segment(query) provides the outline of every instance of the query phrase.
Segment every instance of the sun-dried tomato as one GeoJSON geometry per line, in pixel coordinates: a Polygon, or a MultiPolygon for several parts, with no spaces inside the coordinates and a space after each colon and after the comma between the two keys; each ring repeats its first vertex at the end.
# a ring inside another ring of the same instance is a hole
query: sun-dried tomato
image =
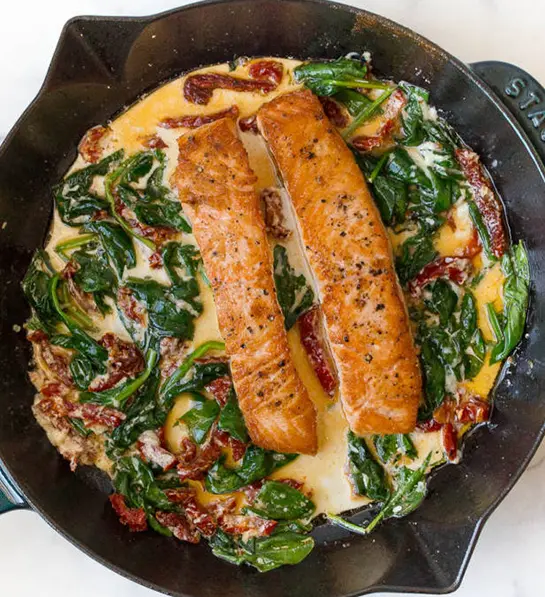
{"type": "Polygon", "coordinates": [[[272,187],[268,187],[261,190],[260,196],[264,209],[264,218],[267,232],[272,236],[279,239],[286,239],[291,235],[291,231],[285,226],[285,220],[282,199],[279,189],[272,187]]]}
{"type": "Polygon", "coordinates": [[[246,538],[269,536],[274,530],[278,523],[278,521],[265,519],[258,516],[248,515],[225,514],[218,523],[220,527],[224,532],[237,535],[244,534],[246,538]]]}
{"type": "Polygon", "coordinates": [[[327,349],[321,323],[321,312],[319,307],[314,307],[299,317],[298,322],[301,342],[306,352],[310,362],[324,390],[328,395],[333,396],[338,385],[337,375],[327,349]]]}
{"type": "Polygon", "coordinates": [[[217,378],[204,387],[205,389],[212,394],[214,398],[218,403],[221,408],[227,403],[232,386],[232,382],[230,377],[228,375],[217,378]]]}
{"type": "Polygon", "coordinates": [[[166,142],[158,135],[150,135],[152,136],[143,137],[141,140],[142,145],[147,148],[152,149],[163,149],[167,147],[166,142]]]}
{"type": "Polygon", "coordinates": [[[456,460],[458,453],[458,437],[457,432],[455,426],[451,423],[446,423],[442,428],[442,437],[443,447],[447,456],[448,460],[452,461],[456,460]]]}
{"type": "Polygon", "coordinates": [[[141,325],[145,325],[145,311],[134,297],[131,290],[127,287],[121,286],[117,293],[117,300],[118,306],[125,315],[125,316],[141,325]]]}
{"type": "Polygon", "coordinates": [[[480,423],[488,421],[490,416],[490,404],[474,396],[470,396],[469,398],[463,399],[455,409],[455,419],[459,422],[464,424],[471,423],[480,423]]]}
{"type": "Polygon", "coordinates": [[[99,343],[108,350],[108,370],[106,374],[92,383],[89,389],[95,392],[101,392],[112,388],[122,379],[135,376],[143,370],[145,366],[144,359],[140,351],[134,343],[130,342],[125,342],[112,333],[105,333],[99,343]]]}
{"type": "Polygon", "coordinates": [[[256,113],[245,118],[241,118],[238,123],[239,127],[242,132],[250,132],[258,135],[259,131],[257,123],[257,118],[256,113]]]}
{"type": "Polygon", "coordinates": [[[113,429],[117,427],[125,420],[126,416],[120,410],[91,403],[77,403],[66,401],[66,407],[70,417],[75,418],[82,419],[86,427],[98,425],[113,429]]]}
{"type": "Polygon", "coordinates": [[[425,433],[438,431],[442,428],[442,424],[438,422],[433,418],[425,421],[421,421],[417,422],[416,427],[417,430],[425,433]]]}
{"type": "Polygon", "coordinates": [[[182,505],[186,516],[193,525],[203,536],[208,537],[214,534],[217,528],[217,524],[215,519],[205,507],[198,502],[194,491],[187,491],[185,487],[178,489],[172,489],[165,492],[169,500],[175,503],[182,505]]]}
{"type": "Polygon", "coordinates": [[[101,142],[103,138],[110,130],[109,128],[101,125],[98,125],[90,129],[89,129],[80,142],[78,146],[78,151],[85,161],[91,163],[95,163],[99,161],[103,152],[103,148],[101,142]]]}
{"type": "Polygon", "coordinates": [[[142,457],[145,461],[156,465],[164,471],[170,470],[176,466],[177,460],[175,456],[161,445],[161,440],[159,436],[155,431],[147,430],[139,436],[137,444],[138,449],[142,457]]]}
{"type": "Polygon", "coordinates": [[[158,269],[162,267],[163,265],[163,261],[161,251],[155,251],[149,256],[148,260],[149,264],[152,269],[158,269]]]}
{"type": "Polygon", "coordinates": [[[251,79],[263,80],[268,81],[276,87],[279,85],[282,80],[284,72],[284,68],[281,62],[270,60],[259,60],[250,64],[248,71],[251,79]]]}
{"type": "Polygon", "coordinates": [[[186,78],[183,91],[185,99],[190,102],[203,105],[208,104],[211,99],[215,89],[227,89],[236,91],[249,92],[259,91],[266,94],[274,90],[278,85],[267,80],[256,80],[239,78],[227,74],[215,73],[205,73],[201,74],[191,75],[186,78]]]}
{"type": "Polygon", "coordinates": [[[214,436],[214,431],[212,431],[211,436],[203,446],[196,450],[196,456],[189,461],[184,455],[177,467],[178,476],[182,480],[202,480],[213,463],[218,459],[221,454],[221,448],[216,442],[214,436]]]}
{"type": "Polygon", "coordinates": [[[326,115],[335,127],[340,128],[345,128],[348,124],[348,118],[346,113],[340,104],[331,98],[329,97],[319,97],[320,101],[322,105],[324,111],[326,115]]]}
{"type": "Polygon", "coordinates": [[[158,511],[154,514],[158,522],[170,530],[177,539],[194,544],[200,543],[200,535],[196,528],[194,528],[190,521],[182,514],[172,512],[158,511]]]}
{"type": "Polygon", "coordinates": [[[226,432],[216,429],[214,435],[214,440],[218,446],[223,447],[228,447],[231,449],[233,458],[236,462],[243,458],[247,448],[247,444],[233,437],[226,432]]]}
{"type": "Polygon", "coordinates": [[[416,277],[408,283],[409,290],[413,296],[418,295],[422,288],[434,280],[440,278],[446,278],[458,284],[463,284],[468,278],[471,267],[471,262],[469,258],[455,257],[441,257],[426,265],[416,277]]]}
{"type": "Polygon", "coordinates": [[[147,530],[147,521],[145,512],[143,508],[129,508],[126,504],[124,496],[118,493],[113,493],[109,498],[113,508],[117,514],[121,523],[129,527],[130,530],[134,532],[139,532],[147,530]]]}
{"type": "Polygon", "coordinates": [[[479,211],[490,236],[491,250],[495,257],[501,258],[505,252],[507,245],[507,240],[503,223],[501,204],[496,196],[480,162],[478,155],[469,149],[462,148],[456,150],[456,157],[469,184],[472,190],[475,203],[479,211]]]}
{"type": "Polygon", "coordinates": [[[210,114],[204,114],[188,115],[179,117],[167,118],[159,122],[159,126],[166,129],[179,128],[187,128],[194,129],[226,117],[237,118],[239,113],[239,109],[235,104],[229,108],[210,114]]]}

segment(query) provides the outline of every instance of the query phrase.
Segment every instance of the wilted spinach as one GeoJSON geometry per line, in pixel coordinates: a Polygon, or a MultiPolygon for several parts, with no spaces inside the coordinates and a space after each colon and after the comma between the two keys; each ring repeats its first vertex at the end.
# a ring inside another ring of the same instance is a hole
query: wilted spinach
{"type": "Polygon", "coordinates": [[[384,470],[381,465],[377,462],[367,445],[364,438],[358,437],[350,430],[347,437],[348,445],[348,466],[349,478],[356,494],[369,497],[370,499],[383,501],[389,496],[389,489],[384,470]]]}
{"type": "Polygon", "coordinates": [[[436,258],[437,253],[434,247],[431,235],[427,234],[417,234],[410,237],[401,245],[398,256],[396,260],[396,269],[401,283],[405,284],[416,276],[425,266],[436,258]]]}
{"type": "Polygon", "coordinates": [[[491,364],[501,361],[507,357],[519,342],[523,334],[529,299],[529,286],[530,280],[528,256],[524,244],[520,242],[502,257],[502,269],[506,277],[503,288],[503,300],[504,304],[503,315],[504,323],[500,333],[496,335],[496,343],[491,352],[490,360],[491,364]]]}
{"type": "Polygon", "coordinates": [[[419,87],[404,82],[401,86],[407,97],[407,101],[402,118],[404,138],[400,141],[405,145],[412,146],[416,146],[424,142],[425,132],[423,128],[423,114],[421,102],[427,102],[429,98],[429,93],[425,90],[419,87]]]}
{"type": "Polygon", "coordinates": [[[411,439],[410,435],[406,434],[390,434],[386,435],[374,435],[373,440],[377,454],[381,461],[385,464],[392,462],[397,462],[403,455],[412,460],[417,457],[417,451],[411,439]]]}
{"type": "Polygon", "coordinates": [[[178,419],[186,425],[193,440],[198,444],[203,443],[220,412],[220,408],[215,399],[207,399],[200,394],[193,392],[192,399],[194,406],[178,419]]]}
{"type": "Polygon", "coordinates": [[[225,458],[221,457],[209,470],[205,481],[207,490],[215,494],[230,493],[247,485],[268,476],[273,472],[296,458],[297,454],[284,454],[264,449],[251,444],[246,451],[240,466],[235,468],[229,468],[224,464],[225,458]]]}
{"type": "Polygon", "coordinates": [[[120,225],[112,222],[102,220],[87,224],[84,229],[97,234],[105,252],[111,260],[120,279],[123,275],[125,268],[130,269],[136,266],[136,256],[131,237],[127,233],[120,225]]]}
{"type": "Polygon", "coordinates": [[[33,328],[39,328],[45,331],[53,331],[60,318],[53,302],[51,293],[52,271],[49,265],[47,254],[42,250],[37,250],[34,255],[22,283],[23,291],[30,305],[34,312],[34,316],[31,322],[33,328]]]}
{"type": "Polygon", "coordinates": [[[102,210],[109,210],[109,205],[106,199],[99,196],[90,189],[96,176],[105,176],[113,165],[123,157],[123,151],[119,150],[103,159],[96,164],[92,164],[69,175],[54,188],[55,200],[62,221],[71,226],[79,226],[89,221],[96,212],[102,210]]]}
{"type": "Polygon", "coordinates": [[[294,270],[289,263],[286,249],[280,245],[276,245],[274,249],[274,277],[278,301],[284,315],[286,329],[289,330],[296,322],[299,316],[305,312],[313,305],[314,297],[314,291],[308,286],[306,278],[303,274],[297,276],[294,270]]]}
{"type": "Polygon", "coordinates": [[[107,297],[114,297],[117,289],[117,279],[114,273],[110,267],[107,259],[103,251],[99,249],[92,253],[86,250],[81,249],[72,253],[72,258],[79,266],[74,275],[74,281],[83,291],[92,295],[95,303],[101,313],[105,314],[111,310],[104,299],[107,297]]]}
{"type": "Polygon", "coordinates": [[[310,517],[315,510],[315,504],[305,495],[300,491],[284,483],[278,481],[266,480],[249,509],[254,513],[264,518],[276,520],[289,520],[304,519],[310,517]]]}
{"type": "Polygon", "coordinates": [[[249,438],[244,418],[240,409],[235,391],[231,388],[228,399],[224,407],[222,408],[218,423],[219,429],[228,433],[237,440],[247,443],[249,438]]]}
{"type": "Polygon", "coordinates": [[[164,268],[172,284],[177,285],[182,284],[188,275],[195,277],[199,268],[202,264],[202,260],[198,249],[193,245],[183,245],[177,242],[169,242],[164,245],[161,252],[164,268]],[[181,266],[186,271],[181,275],[178,271],[181,266]]]}

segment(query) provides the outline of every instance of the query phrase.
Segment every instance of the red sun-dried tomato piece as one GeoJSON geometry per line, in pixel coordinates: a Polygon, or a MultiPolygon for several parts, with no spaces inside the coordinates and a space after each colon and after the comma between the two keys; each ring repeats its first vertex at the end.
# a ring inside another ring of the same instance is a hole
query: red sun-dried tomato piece
{"type": "Polygon", "coordinates": [[[134,532],[139,532],[147,530],[147,521],[145,512],[143,508],[130,508],[126,505],[125,498],[122,494],[115,493],[109,496],[109,499],[113,508],[117,514],[121,523],[129,527],[130,530],[134,532]]]}
{"type": "Polygon", "coordinates": [[[179,128],[187,128],[194,129],[221,119],[226,117],[237,118],[239,113],[239,109],[235,104],[229,108],[210,114],[204,114],[188,115],[179,117],[167,118],[159,122],[159,126],[166,129],[179,128]]]}

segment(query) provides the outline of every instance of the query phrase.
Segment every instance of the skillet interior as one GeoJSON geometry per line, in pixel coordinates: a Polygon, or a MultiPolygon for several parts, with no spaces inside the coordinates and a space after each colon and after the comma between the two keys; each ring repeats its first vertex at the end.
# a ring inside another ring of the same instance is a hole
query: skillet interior
{"type": "Polygon", "coordinates": [[[44,87],[5,142],[0,153],[0,221],[8,221],[0,236],[0,302],[2,314],[0,352],[0,456],[34,507],[61,532],[93,556],[122,573],[163,591],[189,595],[259,595],[342,596],[377,589],[447,591],[457,584],[484,519],[521,473],[543,431],[545,370],[539,359],[545,348],[543,299],[545,287],[543,272],[545,213],[540,204],[545,190],[544,176],[500,107],[463,66],[431,44],[387,20],[343,6],[317,1],[291,0],[238,0],[227,3],[207,3],[147,19],[77,18],[66,26],[44,87]],[[107,502],[108,484],[96,474],[83,469],[73,476],[34,420],[30,409],[34,390],[27,378],[29,350],[22,333],[13,332],[13,324],[21,325],[29,314],[19,285],[34,249],[43,242],[52,208],[51,187],[72,163],[79,138],[88,127],[105,120],[160,82],[200,65],[228,60],[237,55],[266,55],[333,58],[353,50],[370,50],[378,74],[407,80],[431,89],[431,102],[443,110],[464,139],[482,156],[505,202],[514,239],[524,238],[528,246],[533,284],[528,336],[524,340],[509,374],[497,388],[493,427],[480,429],[468,439],[462,464],[441,469],[430,482],[430,498],[408,519],[386,523],[370,538],[352,537],[343,549],[334,539],[348,539],[348,533],[328,526],[318,530],[317,537],[326,541],[299,565],[263,575],[216,560],[205,546],[189,546],[151,534],[132,535],[118,523],[107,502]]]}

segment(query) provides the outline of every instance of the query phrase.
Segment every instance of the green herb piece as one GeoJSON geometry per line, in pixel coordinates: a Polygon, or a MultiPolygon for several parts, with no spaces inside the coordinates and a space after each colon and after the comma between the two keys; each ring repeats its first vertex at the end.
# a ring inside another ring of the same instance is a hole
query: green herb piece
{"type": "Polygon", "coordinates": [[[476,302],[471,292],[467,289],[462,300],[460,312],[459,331],[460,337],[465,353],[464,357],[465,379],[472,379],[478,374],[483,365],[486,352],[486,345],[482,333],[478,327],[476,302]]]}
{"type": "Polygon", "coordinates": [[[195,361],[212,351],[225,352],[225,345],[223,342],[211,341],[201,345],[191,353],[169,378],[162,387],[160,393],[162,403],[168,406],[175,397],[186,391],[198,391],[203,389],[212,380],[230,373],[227,364],[222,362],[214,363],[215,362],[207,363],[193,369],[192,375],[188,375],[191,371],[195,361]]]}
{"type": "Polygon", "coordinates": [[[209,541],[213,554],[231,563],[239,565],[245,563],[253,566],[262,572],[270,571],[283,565],[294,565],[300,563],[312,550],[314,546],[314,540],[310,536],[291,531],[276,532],[270,537],[253,538],[245,542],[219,530],[209,541]]]}
{"type": "Polygon", "coordinates": [[[143,508],[146,514],[148,522],[153,529],[168,536],[169,532],[157,522],[154,515],[156,510],[172,512],[178,511],[178,507],[169,500],[164,492],[159,486],[150,467],[137,456],[131,456],[118,459],[115,464],[115,474],[113,482],[116,491],[124,496],[129,507],[136,508],[143,508]]]}
{"type": "Polygon", "coordinates": [[[151,348],[146,356],[146,367],[144,371],[135,378],[129,379],[110,389],[99,392],[82,392],[80,395],[80,402],[90,402],[122,410],[128,398],[134,394],[146,381],[150,376],[159,359],[157,352],[151,348]]]}
{"type": "Polygon", "coordinates": [[[196,443],[201,444],[206,438],[212,426],[216,420],[220,412],[220,408],[215,399],[207,399],[201,395],[193,393],[192,398],[194,402],[194,406],[178,419],[186,424],[191,436],[196,443]]]}
{"type": "Polygon", "coordinates": [[[108,444],[108,453],[113,455],[115,451],[122,452],[133,444],[144,431],[157,428],[163,425],[165,417],[162,417],[158,411],[158,402],[157,398],[160,381],[160,371],[156,366],[147,379],[134,394],[133,400],[125,411],[126,418],[119,426],[115,428],[110,437],[108,444]]]}
{"type": "Polygon", "coordinates": [[[423,126],[423,114],[421,102],[427,103],[430,94],[425,90],[416,86],[404,82],[401,87],[407,96],[407,103],[403,111],[402,120],[404,137],[401,141],[404,145],[411,146],[415,146],[419,145],[424,141],[425,133],[423,126]]]}
{"type": "Polygon", "coordinates": [[[83,437],[87,437],[91,435],[93,431],[87,428],[83,423],[81,419],[73,418],[68,418],[69,422],[77,433],[83,437]]]}
{"type": "Polygon", "coordinates": [[[332,514],[327,514],[327,518],[335,524],[358,534],[366,535],[372,532],[377,525],[385,519],[393,517],[400,518],[406,516],[417,508],[422,502],[425,497],[427,488],[426,487],[425,476],[431,457],[431,451],[418,469],[413,470],[402,466],[394,477],[394,483],[395,489],[374,519],[372,520],[364,527],[347,521],[340,517],[332,514]]]}
{"type": "Polygon", "coordinates": [[[411,439],[410,435],[406,434],[391,434],[387,435],[374,435],[373,440],[378,457],[385,464],[392,462],[396,462],[404,456],[412,460],[417,457],[417,451],[411,439]]]}
{"type": "Polygon", "coordinates": [[[438,279],[430,285],[431,294],[431,298],[424,301],[429,310],[439,315],[440,322],[444,327],[448,323],[456,308],[458,300],[458,296],[448,281],[443,279],[438,279]]]}
{"type": "Polygon", "coordinates": [[[244,443],[248,443],[249,437],[244,418],[240,409],[235,391],[231,388],[228,399],[224,407],[222,408],[218,423],[218,427],[219,429],[228,433],[234,438],[244,443]]]}
{"type": "Polygon", "coordinates": [[[382,501],[386,500],[389,494],[389,490],[384,470],[381,465],[377,462],[367,445],[364,439],[357,436],[350,430],[347,437],[348,443],[348,465],[349,479],[356,494],[369,497],[370,499],[382,501]]]}
{"type": "Polygon", "coordinates": [[[365,79],[367,72],[367,68],[365,64],[359,61],[347,58],[340,58],[333,61],[313,62],[307,63],[299,66],[294,69],[294,74],[296,82],[303,83],[308,88],[316,94],[322,96],[330,96],[335,94],[344,89],[375,88],[387,88],[386,84],[365,79]]]}
{"type": "Polygon", "coordinates": [[[78,250],[72,254],[72,258],[79,266],[73,277],[75,284],[84,292],[92,295],[95,303],[103,315],[111,310],[105,301],[105,297],[114,297],[117,289],[117,279],[101,249],[93,253],[82,250],[78,250]]]}
{"type": "Polygon", "coordinates": [[[315,504],[305,495],[300,491],[284,483],[268,480],[264,484],[257,495],[254,502],[250,508],[252,512],[264,518],[276,520],[289,520],[304,519],[310,517],[315,510],[315,504]]]}
{"type": "Polygon", "coordinates": [[[418,415],[419,420],[427,420],[432,416],[435,409],[442,404],[445,396],[445,392],[446,372],[443,364],[436,354],[433,343],[428,339],[423,342],[421,347],[420,360],[424,377],[424,404],[420,407],[418,415]]]}
{"type": "Polygon", "coordinates": [[[494,262],[496,259],[492,252],[490,235],[488,229],[485,224],[479,209],[471,197],[466,196],[465,200],[468,206],[468,209],[471,220],[476,229],[485,254],[488,259],[494,262]]]}
{"type": "Polygon", "coordinates": [[[206,489],[212,493],[217,494],[231,493],[249,484],[268,476],[273,472],[296,458],[297,454],[283,454],[267,450],[251,444],[246,451],[240,466],[236,468],[230,468],[224,465],[225,457],[221,457],[209,470],[205,481],[206,489]]]}
{"type": "Polygon", "coordinates": [[[373,184],[372,190],[383,221],[387,226],[397,223],[401,223],[405,220],[405,216],[408,205],[408,194],[406,184],[393,178],[389,178],[381,175],[377,175],[373,184]]]}
{"type": "Polygon", "coordinates": [[[396,269],[399,277],[402,284],[405,284],[416,276],[425,266],[436,258],[437,253],[434,247],[432,237],[428,234],[417,234],[404,241],[400,248],[399,256],[396,260],[396,269]]]}
{"type": "Polygon", "coordinates": [[[370,104],[362,109],[360,113],[354,117],[353,121],[350,124],[343,132],[343,137],[346,139],[350,138],[357,129],[365,122],[371,118],[382,104],[390,97],[397,87],[391,87],[383,86],[386,90],[376,99],[370,104]]]}
{"type": "Polygon", "coordinates": [[[98,221],[89,223],[85,226],[85,230],[93,232],[97,234],[106,253],[111,260],[120,279],[123,275],[125,268],[130,269],[136,267],[136,255],[131,238],[121,226],[112,222],[104,221],[98,221]]]}
{"type": "Polygon", "coordinates": [[[176,286],[165,286],[151,279],[128,278],[125,285],[132,291],[134,298],[145,307],[148,315],[148,334],[157,339],[164,337],[174,337],[184,339],[192,339],[194,332],[194,319],[202,313],[202,305],[199,299],[199,288],[197,282],[193,277],[176,286]]]}
{"type": "Polygon", "coordinates": [[[507,357],[521,340],[524,330],[529,298],[529,288],[530,278],[528,257],[524,244],[520,242],[502,257],[502,269],[506,277],[503,288],[503,299],[504,303],[503,314],[504,325],[500,335],[496,328],[496,344],[491,351],[490,363],[493,364],[501,361],[507,357]]]}
{"type": "Polygon", "coordinates": [[[343,104],[347,109],[351,116],[355,116],[372,103],[371,99],[362,93],[358,91],[346,88],[339,91],[333,96],[335,100],[343,104]]]}
{"type": "Polygon", "coordinates": [[[183,245],[177,242],[170,242],[165,244],[161,252],[164,268],[169,278],[173,285],[181,285],[188,275],[195,277],[202,263],[202,260],[198,249],[192,245],[183,245]],[[184,267],[184,272],[180,273],[178,269],[184,267]]]}
{"type": "Polygon", "coordinates": [[[51,290],[52,278],[51,271],[48,266],[47,255],[44,250],[36,250],[22,283],[22,289],[30,305],[34,312],[33,327],[38,327],[45,331],[54,331],[56,325],[60,318],[52,298],[51,290]]]}
{"type": "Polygon", "coordinates": [[[308,286],[306,278],[303,274],[297,276],[294,270],[289,263],[286,249],[280,245],[276,245],[274,249],[274,277],[278,301],[284,315],[286,329],[289,330],[296,323],[297,319],[313,305],[314,297],[314,291],[308,286]]]}
{"type": "Polygon", "coordinates": [[[55,200],[61,218],[64,223],[71,226],[79,226],[90,221],[97,211],[108,210],[110,206],[106,200],[90,190],[95,177],[106,175],[112,165],[122,159],[123,151],[121,150],[108,156],[99,162],[76,171],[69,175],[59,184],[54,188],[55,200]]]}
{"type": "Polygon", "coordinates": [[[60,243],[55,246],[55,252],[65,261],[69,261],[68,251],[87,245],[94,242],[97,238],[95,234],[83,234],[67,240],[60,243]]]}

